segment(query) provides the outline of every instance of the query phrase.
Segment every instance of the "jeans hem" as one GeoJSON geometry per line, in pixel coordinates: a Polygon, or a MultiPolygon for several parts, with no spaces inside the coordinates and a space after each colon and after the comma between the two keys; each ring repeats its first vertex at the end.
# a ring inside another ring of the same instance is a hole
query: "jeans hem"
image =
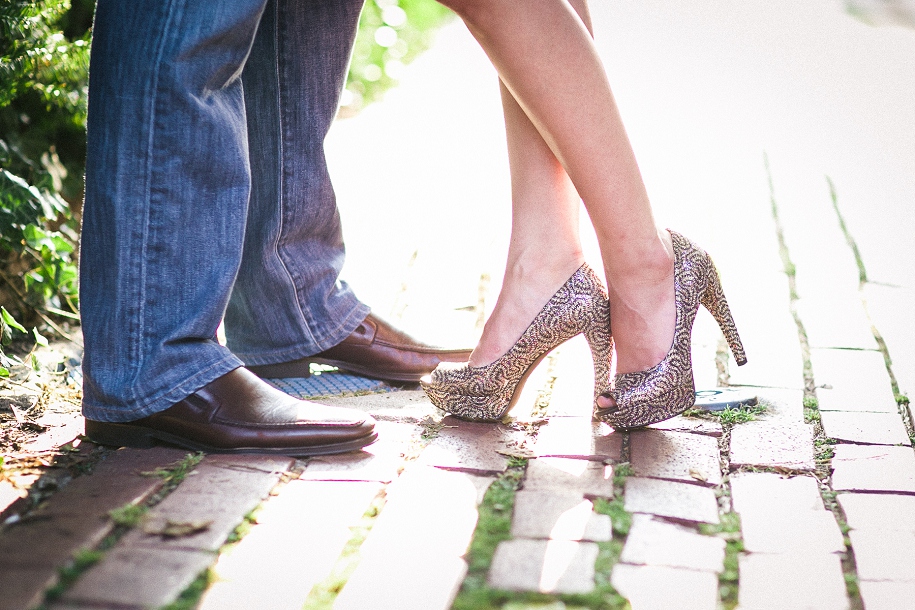
{"type": "Polygon", "coordinates": [[[280,350],[274,350],[267,352],[234,352],[246,365],[270,365],[302,359],[328,349],[337,345],[347,338],[365,319],[371,311],[370,307],[362,303],[357,303],[357,305],[344,320],[332,332],[328,333],[321,339],[315,341],[318,349],[305,345],[298,345],[280,350]]]}
{"type": "Polygon", "coordinates": [[[229,355],[144,403],[142,406],[129,409],[117,408],[94,407],[83,401],[82,412],[84,417],[91,420],[115,423],[134,421],[165,410],[222,376],[244,365],[235,355],[229,355]]]}

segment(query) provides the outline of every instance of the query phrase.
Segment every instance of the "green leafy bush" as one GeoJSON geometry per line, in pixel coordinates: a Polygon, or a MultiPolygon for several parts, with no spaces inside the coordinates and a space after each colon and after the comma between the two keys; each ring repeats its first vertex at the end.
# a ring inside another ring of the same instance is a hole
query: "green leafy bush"
{"type": "Polygon", "coordinates": [[[453,16],[452,12],[434,0],[367,0],[359,22],[359,31],[355,45],[346,88],[341,105],[341,116],[350,116],[381,97],[385,91],[395,85],[404,66],[410,62],[430,46],[435,30],[453,16]]]}
{"type": "Polygon", "coordinates": [[[0,301],[28,326],[35,323],[40,315],[73,316],[78,309],[75,257],[85,155],[85,127],[88,71],[89,29],[93,5],[91,1],[47,0],[38,1],[6,0],[0,7],[0,301]]]}
{"type": "MultiPolygon", "coordinates": [[[[35,325],[39,319],[74,318],[78,311],[76,259],[84,174],[89,42],[94,0],[0,0],[0,301],[25,327],[35,325]]],[[[340,115],[353,115],[395,85],[400,69],[430,45],[432,32],[452,14],[434,0],[367,0],[362,16],[340,115]]]]}

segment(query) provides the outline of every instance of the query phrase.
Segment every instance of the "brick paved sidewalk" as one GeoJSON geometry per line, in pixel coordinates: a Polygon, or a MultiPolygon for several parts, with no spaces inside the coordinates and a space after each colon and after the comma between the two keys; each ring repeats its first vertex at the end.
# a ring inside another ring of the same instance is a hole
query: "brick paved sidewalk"
{"type": "MultiPolygon", "coordinates": [[[[0,479],[0,609],[276,608],[437,609],[689,608],[893,610],[908,607],[915,594],[915,459],[911,413],[905,395],[915,381],[911,303],[913,279],[900,238],[911,229],[911,213],[887,224],[886,211],[867,197],[897,203],[912,198],[910,182],[890,180],[894,162],[867,150],[867,138],[853,137],[854,146],[799,146],[800,135],[783,142],[777,124],[760,141],[704,140],[709,99],[694,104],[684,94],[681,121],[700,121],[694,135],[663,125],[673,162],[652,151],[650,126],[672,114],[636,85],[636,74],[686,72],[698,91],[715,92],[714,71],[659,60],[615,20],[634,20],[673,44],[687,44],[659,14],[721,46],[730,41],[699,8],[594,4],[595,30],[613,34],[601,40],[659,215],[707,247],[719,266],[751,362],[744,368],[732,366],[711,317],[700,313],[694,333],[694,364],[700,389],[730,384],[759,396],[759,408],[715,415],[696,413],[625,435],[589,421],[591,382],[589,350],[580,338],[567,343],[539,366],[507,424],[472,424],[441,416],[416,389],[359,386],[370,394],[321,400],[367,410],[379,420],[380,441],[363,452],[308,460],[187,454],[174,449],[100,451],[77,441],[79,419],[65,413],[49,415],[41,460],[99,459],[89,474],[31,481],[47,500],[28,511],[11,482],[0,479]],[[750,173],[739,160],[764,148],[771,152],[771,190],[757,155],[750,173]],[[818,164],[804,164],[803,155],[818,157],[838,184],[835,208],[818,164]],[[735,157],[696,162],[693,147],[713,155],[717,145],[735,157]]],[[[467,342],[494,301],[507,237],[507,182],[493,74],[460,26],[449,27],[384,103],[337,127],[328,144],[350,245],[349,279],[379,311],[421,336],[467,342]],[[428,193],[435,191],[443,212],[431,231],[428,193]],[[377,187],[407,166],[417,177],[377,187]],[[387,227],[401,237],[395,245],[377,243],[387,227]],[[406,139],[401,130],[412,120],[422,133],[406,139]]],[[[886,63],[872,74],[895,74],[913,43],[891,32],[894,47],[858,27],[783,2],[749,29],[794,50],[805,38],[824,48],[841,43],[886,63]],[[821,17],[826,29],[790,35],[774,28],[786,20],[811,26],[821,17]]],[[[876,89],[886,101],[892,96],[862,71],[841,75],[845,94],[876,89]]],[[[890,141],[882,122],[856,114],[854,122],[890,141]]],[[[329,385],[345,389],[361,381],[325,375],[329,385]]],[[[806,77],[822,68],[799,61],[791,67],[806,77]]],[[[744,70],[766,70],[746,51],[744,70]]],[[[751,104],[735,97],[728,108],[758,108],[751,104]]],[[[907,134],[911,127],[900,114],[896,128],[907,134]]],[[[309,388],[293,382],[282,389],[297,393],[309,388]]]]}

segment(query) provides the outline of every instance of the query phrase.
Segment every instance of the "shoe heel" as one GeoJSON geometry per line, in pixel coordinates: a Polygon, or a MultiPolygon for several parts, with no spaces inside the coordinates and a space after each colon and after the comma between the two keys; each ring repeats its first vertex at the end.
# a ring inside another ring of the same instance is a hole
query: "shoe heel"
{"type": "Polygon", "coordinates": [[[610,313],[608,300],[602,299],[593,309],[594,316],[587,324],[582,332],[590,348],[594,366],[594,398],[596,406],[597,397],[610,391],[611,385],[612,362],[614,345],[610,327],[610,313]]]}
{"type": "Polygon", "coordinates": [[[106,422],[100,422],[86,419],[85,424],[85,435],[95,443],[108,446],[137,448],[144,449],[153,447],[157,445],[155,438],[145,430],[129,425],[106,422]]]}
{"type": "Polygon", "coordinates": [[[743,366],[747,361],[746,355],[729,307],[723,291],[718,273],[713,263],[709,260],[709,270],[705,288],[700,299],[701,303],[712,315],[721,329],[738,366],[743,366]]]}

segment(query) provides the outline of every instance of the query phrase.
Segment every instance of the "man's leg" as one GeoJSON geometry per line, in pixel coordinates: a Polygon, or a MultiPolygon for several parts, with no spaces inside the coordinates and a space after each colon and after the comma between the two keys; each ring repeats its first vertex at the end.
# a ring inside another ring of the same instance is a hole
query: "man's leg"
{"type": "Polygon", "coordinates": [[[164,409],[242,363],[214,340],[223,313],[239,266],[250,184],[242,86],[237,76],[245,62],[265,0],[214,2],[100,0],[97,7],[91,61],[85,203],[81,255],[81,301],[84,338],[85,416],[100,421],[130,421],[164,409]]]}
{"type": "Polygon", "coordinates": [[[251,155],[253,189],[242,265],[225,320],[228,345],[254,372],[267,377],[308,376],[310,361],[327,363],[364,375],[396,381],[416,381],[443,360],[465,361],[471,350],[445,350],[424,345],[372,315],[338,277],[344,261],[344,248],[340,220],[322,146],[335,116],[344,84],[363,0],[269,0],[243,76],[251,155]]]}
{"type": "Polygon", "coordinates": [[[160,440],[199,450],[313,455],[357,449],[374,441],[373,420],[360,412],[305,403],[279,392],[240,366],[241,362],[214,339],[240,265],[250,187],[247,135],[241,74],[257,29],[266,0],[224,0],[220,2],[100,0],[97,9],[92,51],[86,189],[81,260],[81,300],[85,343],[83,403],[87,436],[100,443],[143,447],[160,440]]]}
{"type": "Polygon", "coordinates": [[[338,277],[344,263],[344,246],[340,218],[324,155],[324,140],[333,121],[345,79],[363,0],[269,0],[248,62],[243,73],[252,169],[252,193],[242,265],[226,316],[226,333],[229,348],[248,364],[268,364],[301,358],[338,344],[353,332],[370,311],[338,277]]]}

